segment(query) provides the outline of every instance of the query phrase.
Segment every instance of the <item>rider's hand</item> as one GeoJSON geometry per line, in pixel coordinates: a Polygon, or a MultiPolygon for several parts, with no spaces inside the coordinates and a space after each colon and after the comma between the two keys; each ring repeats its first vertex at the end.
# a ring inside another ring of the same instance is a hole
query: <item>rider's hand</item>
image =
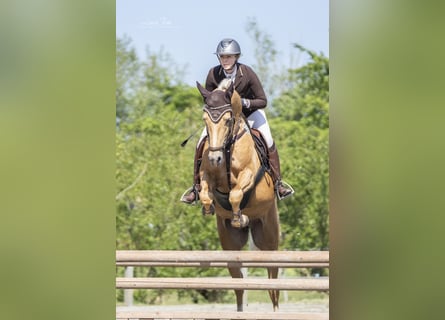
{"type": "Polygon", "coordinates": [[[242,106],[248,109],[250,108],[250,100],[245,98],[242,98],[242,106]]]}

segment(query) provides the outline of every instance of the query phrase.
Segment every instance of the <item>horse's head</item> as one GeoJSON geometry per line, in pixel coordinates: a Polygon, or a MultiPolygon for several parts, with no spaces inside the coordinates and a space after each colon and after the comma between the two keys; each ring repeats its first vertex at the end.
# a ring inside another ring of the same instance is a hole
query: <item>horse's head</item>
{"type": "Polygon", "coordinates": [[[226,146],[230,141],[232,137],[235,124],[242,110],[240,96],[234,89],[232,81],[228,80],[223,80],[216,90],[210,91],[206,90],[201,84],[197,82],[197,87],[204,99],[205,104],[204,108],[203,119],[206,125],[208,137],[209,149],[209,157],[210,163],[214,166],[218,166],[222,164],[224,157],[224,151],[226,146]]]}

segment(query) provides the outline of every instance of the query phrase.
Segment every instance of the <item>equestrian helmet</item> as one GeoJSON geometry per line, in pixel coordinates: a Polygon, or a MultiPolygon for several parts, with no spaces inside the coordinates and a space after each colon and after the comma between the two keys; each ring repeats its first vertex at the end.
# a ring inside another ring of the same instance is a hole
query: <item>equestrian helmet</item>
{"type": "Polygon", "coordinates": [[[239,45],[237,41],[233,39],[229,38],[224,38],[226,39],[221,40],[218,45],[215,53],[218,57],[222,55],[239,55],[241,54],[241,50],[239,45]]]}

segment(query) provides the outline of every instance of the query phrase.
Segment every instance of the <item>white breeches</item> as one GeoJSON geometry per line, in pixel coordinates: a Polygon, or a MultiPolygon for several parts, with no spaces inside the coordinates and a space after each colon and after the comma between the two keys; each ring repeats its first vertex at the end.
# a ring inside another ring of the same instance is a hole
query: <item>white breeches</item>
{"type": "MultiPolygon", "coordinates": [[[[263,109],[259,109],[255,111],[247,118],[250,127],[259,130],[264,138],[266,143],[267,143],[268,148],[271,148],[273,144],[273,140],[272,136],[266,116],[265,112],[263,109]]],[[[199,146],[200,143],[204,138],[207,134],[206,128],[204,128],[200,137],[197,144],[199,146]]]]}

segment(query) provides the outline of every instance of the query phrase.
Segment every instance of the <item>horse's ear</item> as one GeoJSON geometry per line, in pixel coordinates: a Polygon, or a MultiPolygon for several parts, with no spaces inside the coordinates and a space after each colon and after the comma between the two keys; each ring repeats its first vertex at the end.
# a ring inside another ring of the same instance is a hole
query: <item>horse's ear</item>
{"type": "Polygon", "coordinates": [[[209,91],[206,89],[197,81],[197,83],[196,81],[197,87],[203,97],[206,98],[210,95],[210,91],[209,91]]]}
{"type": "Polygon", "coordinates": [[[241,98],[237,91],[235,90],[234,89],[231,99],[231,103],[232,109],[235,115],[235,117],[237,117],[241,114],[242,110],[242,105],[241,98]]]}

